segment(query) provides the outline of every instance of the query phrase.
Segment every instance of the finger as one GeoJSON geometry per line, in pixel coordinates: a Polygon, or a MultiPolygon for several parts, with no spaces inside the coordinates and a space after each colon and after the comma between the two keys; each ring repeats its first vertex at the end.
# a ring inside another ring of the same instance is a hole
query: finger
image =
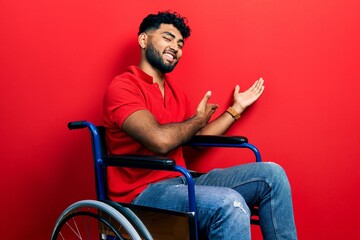
{"type": "Polygon", "coordinates": [[[211,94],[211,91],[207,91],[200,103],[199,106],[204,107],[205,107],[208,101],[211,96],[212,92],[211,94]]]}
{"type": "Polygon", "coordinates": [[[260,90],[259,95],[261,95],[263,93],[265,86],[262,86],[260,90]]]}
{"type": "Polygon", "coordinates": [[[258,93],[259,91],[260,95],[263,91],[264,89],[264,81],[262,77],[259,79],[258,93]]]}
{"type": "Polygon", "coordinates": [[[240,86],[238,85],[236,85],[234,91],[233,96],[237,96],[235,95],[238,94],[240,91],[240,86]]]}
{"type": "Polygon", "coordinates": [[[263,86],[264,82],[263,78],[261,76],[256,82],[256,86],[254,87],[254,91],[259,92],[263,86]]]}
{"type": "Polygon", "coordinates": [[[211,97],[212,93],[213,92],[209,91],[205,94],[205,96],[207,99],[207,100],[211,97]]]}
{"type": "Polygon", "coordinates": [[[207,103],[210,98],[212,94],[212,92],[211,91],[207,91],[205,95],[204,96],[203,100],[201,101],[204,101],[205,105],[207,103]]]}
{"type": "Polygon", "coordinates": [[[211,109],[215,111],[218,107],[218,104],[208,104],[208,105],[211,109]]]}
{"type": "Polygon", "coordinates": [[[253,92],[255,95],[255,96],[259,97],[262,93],[263,92],[265,87],[263,86],[260,87],[253,92]]]}
{"type": "Polygon", "coordinates": [[[215,112],[218,107],[218,105],[216,104],[207,104],[206,107],[205,114],[210,117],[211,115],[215,113],[215,112]]]}
{"type": "Polygon", "coordinates": [[[264,80],[261,76],[259,79],[259,87],[260,87],[264,84],[264,80]]]}
{"type": "Polygon", "coordinates": [[[259,82],[259,80],[256,80],[253,85],[249,88],[250,91],[254,91],[258,88],[259,82]]]}
{"type": "Polygon", "coordinates": [[[206,94],[205,94],[203,99],[201,100],[204,101],[205,101],[205,103],[208,101],[212,94],[212,92],[211,91],[207,91],[206,94]]]}

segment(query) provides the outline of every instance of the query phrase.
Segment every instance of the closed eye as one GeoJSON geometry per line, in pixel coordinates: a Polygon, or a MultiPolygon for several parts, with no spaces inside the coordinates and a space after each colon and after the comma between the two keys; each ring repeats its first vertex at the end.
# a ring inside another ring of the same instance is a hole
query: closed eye
{"type": "MultiPolygon", "coordinates": [[[[165,32],[162,36],[167,42],[173,41],[176,38],[175,35],[169,32],[165,32]]],[[[178,44],[178,48],[181,49],[182,49],[184,45],[184,41],[183,39],[179,39],[177,43],[178,44]]]]}
{"type": "Polygon", "coordinates": [[[170,41],[172,40],[168,37],[164,36],[163,37],[166,41],[170,41]]]}

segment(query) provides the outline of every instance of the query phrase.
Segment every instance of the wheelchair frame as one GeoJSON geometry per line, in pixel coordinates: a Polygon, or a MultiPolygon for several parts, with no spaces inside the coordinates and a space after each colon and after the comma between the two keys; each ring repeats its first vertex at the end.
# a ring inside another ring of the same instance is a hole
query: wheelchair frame
{"type": "MultiPolygon", "coordinates": [[[[69,130],[87,128],[90,132],[92,143],[92,150],[95,175],[96,191],[97,199],[101,204],[106,204],[120,212],[120,215],[125,215],[141,234],[146,239],[152,239],[151,235],[142,222],[129,208],[137,206],[132,204],[116,203],[111,201],[107,198],[106,189],[106,167],[111,166],[123,167],[142,168],[158,170],[176,171],[182,173],[187,182],[188,190],[188,211],[186,214],[190,217],[189,222],[189,239],[198,239],[197,228],[197,222],[195,192],[194,181],[191,173],[186,169],[180,166],[177,166],[174,160],[166,157],[131,155],[107,155],[106,144],[104,140],[105,128],[96,126],[92,123],[87,121],[77,121],[68,123],[69,130]]],[[[224,136],[195,136],[184,146],[203,147],[249,148],[255,155],[256,162],[262,162],[260,153],[256,147],[248,142],[247,138],[239,136],[224,136]]],[[[259,219],[251,219],[251,224],[259,224],[259,219]]],[[[54,230],[59,226],[59,222],[64,220],[60,216],[54,230]]],[[[174,211],[160,210],[156,209],[156,211],[172,212],[174,211]]],[[[155,208],[139,207],[153,210],[155,208]]],[[[119,218],[117,215],[115,218],[119,218]]]]}

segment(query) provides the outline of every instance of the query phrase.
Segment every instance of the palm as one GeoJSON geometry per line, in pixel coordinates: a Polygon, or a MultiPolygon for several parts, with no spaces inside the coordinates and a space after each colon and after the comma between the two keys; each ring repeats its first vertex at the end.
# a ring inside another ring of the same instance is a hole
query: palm
{"type": "Polygon", "coordinates": [[[234,94],[234,103],[239,105],[240,106],[244,109],[248,107],[254,103],[261,95],[263,93],[264,87],[263,83],[264,83],[263,79],[261,77],[259,80],[255,81],[255,82],[250,88],[243,92],[240,92],[240,87],[238,86],[236,86],[234,94]]]}

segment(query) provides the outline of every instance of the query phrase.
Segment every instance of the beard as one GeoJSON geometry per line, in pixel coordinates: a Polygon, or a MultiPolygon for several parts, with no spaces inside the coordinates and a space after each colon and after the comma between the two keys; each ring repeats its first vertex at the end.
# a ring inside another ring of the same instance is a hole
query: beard
{"type": "Polygon", "coordinates": [[[150,43],[147,48],[145,52],[145,54],[146,58],[151,65],[158,70],[163,73],[168,73],[172,71],[174,69],[178,62],[177,61],[173,64],[168,64],[164,62],[160,53],[155,49],[151,43],[150,43]]]}

